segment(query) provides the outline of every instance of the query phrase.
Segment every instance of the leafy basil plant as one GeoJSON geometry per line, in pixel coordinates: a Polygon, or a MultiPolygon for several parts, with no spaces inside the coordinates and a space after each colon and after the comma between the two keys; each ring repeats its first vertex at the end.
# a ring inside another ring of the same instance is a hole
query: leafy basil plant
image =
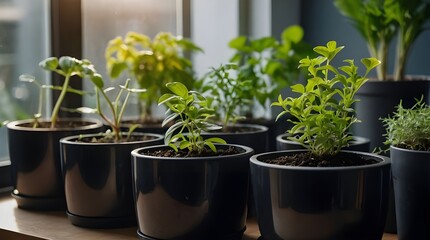
{"type": "Polygon", "coordinates": [[[165,119],[163,122],[163,126],[172,121],[176,122],[165,132],[165,144],[171,147],[176,151],[179,149],[187,149],[189,154],[194,152],[199,154],[203,152],[206,146],[210,148],[214,152],[216,152],[216,147],[213,143],[219,143],[223,144],[227,143],[223,139],[215,137],[213,138],[204,139],[200,134],[204,131],[221,130],[221,126],[216,125],[209,122],[209,119],[214,116],[214,110],[208,107],[207,99],[199,93],[195,91],[191,91],[183,84],[179,82],[166,83],[166,86],[172,93],[167,93],[161,96],[159,100],[159,105],[165,104],[168,108],[165,119]]]}
{"type": "Polygon", "coordinates": [[[358,69],[353,60],[348,59],[343,61],[344,65],[337,67],[332,65],[332,62],[335,57],[344,47],[342,46],[338,47],[336,41],[329,41],[326,46],[318,46],[313,49],[319,56],[312,58],[307,57],[301,60],[299,67],[307,69],[308,73],[308,77],[306,85],[298,84],[291,86],[292,91],[299,94],[298,97],[287,97],[284,100],[280,94],[277,102],[273,102],[272,106],[282,107],[283,111],[277,116],[277,120],[286,113],[290,113],[292,118],[287,120],[293,122],[293,127],[287,131],[290,135],[289,139],[296,142],[309,149],[314,156],[323,157],[336,155],[342,148],[347,146],[352,138],[349,132],[351,125],[360,121],[354,115],[353,103],[357,101],[354,97],[359,88],[368,80],[367,76],[370,70],[379,65],[380,61],[374,58],[364,58],[360,60],[367,70],[363,76],[358,73],[358,69]]]}

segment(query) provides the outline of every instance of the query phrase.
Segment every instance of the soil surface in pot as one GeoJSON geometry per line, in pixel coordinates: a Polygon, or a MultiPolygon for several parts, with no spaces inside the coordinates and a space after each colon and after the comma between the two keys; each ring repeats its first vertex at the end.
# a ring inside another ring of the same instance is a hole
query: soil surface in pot
{"type": "Polygon", "coordinates": [[[207,148],[204,149],[204,151],[200,153],[196,152],[190,152],[187,150],[178,150],[178,152],[172,149],[165,149],[154,151],[148,151],[143,153],[146,155],[161,157],[169,157],[173,158],[178,157],[178,158],[189,157],[202,157],[221,156],[232,155],[241,153],[244,152],[235,147],[231,146],[230,145],[227,149],[217,148],[217,152],[213,152],[211,149],[207,148]]]}
{"type": "Polygon", "coordinates": [[[244,126],[226,126],[228,127],[224,127],[220,130],[215,131],[211,131],[211,132],[218,133],[242,133],[253,132],[258,130],[260,129],[252,127],[244,126]]]}
{"type": "Polygon", "coordinates": [[[117,143],[132,142],[145,141],[155,139],[155,137],[146,135],[132,135],[129,137],[124,136],[117,142],[114,141],[114,139],[113,135],[111,135],[103,134],[103,135],[91,137],[85,137],[77,139],[76,142],[93,143],[117,143]]]}
{"type": "Polygon", "coordinates": [[[273,159],[260,160],[266,163],[273,164],[291,166],[314,167],[335,167],[356,166],[367,165],[377,163],[378,161],[372,158],[368,157],[364,155],[354,154],[343,154],[341,153],[335,156],[325,157],[320,157],[314,156],[309,152],[305,152],[286,156],[283,156],[273,159]]]}
{"type": "MultiPolygon", "coordinates": [[[[56,126],[55,128],[59,129],[64,128],[73,128],[87,126],[93,124],[94,124],[94,122],[78,121],[57,121],[56,126]]],[[[38,122],[36,126],[35,127],[35,122],[30,122],[32,123],[24,123],[17,126],[23,127],[34,128],[51,128],[51,122],[38,122]]]]}

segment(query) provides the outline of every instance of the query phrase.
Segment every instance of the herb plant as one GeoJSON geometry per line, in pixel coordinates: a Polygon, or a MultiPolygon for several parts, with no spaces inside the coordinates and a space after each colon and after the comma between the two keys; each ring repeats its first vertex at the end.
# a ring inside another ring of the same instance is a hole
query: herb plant
{"type": "Polygon", "coordinates": [[[208,107],[207,99],[199,93],[195,91],[189,91],[185,85],[179,82],[166,83],[166,86],[172,93],[167,93],[161,96],[159,100],[159,105],[163,104],[168,107],[166,114],[167,115],[162,124],[163,126],[172,121],[176,122],[165,132],[165,144],[177,151],[180,149],[188,149],[188,154],[193,153],[202,153],[207,145],[213,152],[217,152],[214,143],[220,143],[225,144],[226,142],[220,138],[213,138],[203,139],[200,132],[205,131],[219,130],[223,127],[211,123],[207,120],[214,116],[214,110],[208,107]]]}
{"type": "Polygon", "coordinates": [[[273,100],[281,90],[299,80],[301,72],[297,67],[297,64],[300,59],[313,54],[311,47],[303,41],[304,32],[302,28],[296,24],[285,29],[281,36],[281,41],[276,40],[274,37],[264,37],[256,39],[252,39],[245,36],[240,36],[231,40],[229,43],[230,48],[236,50],[235,54],[231,57],[230,61],[239,65],[238,73],[240,78],[250,80],[252,85],[250,95],[255,98],[256,102],[250,102],[251,106],[248,109],[248,118],[253,118],[252,113],[252,104],[256,103],[266,109],[266,104],[273,100]]]}
{"type": "Polygon", "coordinates": [[[405,68],[409,52],[413,44],[421,33],[427,29],[426,24],[430,18],[430,2],[423,0],[369,0],[365,1],[347,0],[335,0],[334,3],[341,13],[351,20],[354,26],[366,41],[371,56],[381,60],[381,64],[377,69],[377,77],[382,80],[387,80],[387,69],[389,46],[397,34],[397,43],[393,79],[396,81],[404,79],[405,73],[405,68]]]}
{"type": "Polygon", "coordinates": [[[151,110],[152,105],[156,102],[162,94],[167,93],[166,83],[175,81],[180,82],[189,87],[194,83],[194,74],[191,61],[184,55],[187,52],[198,52],[203,50],[190,41],[181,37],[176,37],[171,34],[166,32],[158,33],[152,41],[148,36],[134,32],[129,32],[124,38],[117,37],[109,42],[105,52],[108,72],[111,78],[115,79],[119,77],[122,73],[126,73],[132,79],[137,82],[140,87],[148,91],[140,93],[140,111],[141,115],[140,120],[145,123],[153,121],[151,110]]]}
{"type": "Polygon", "coordinates": [[[68,92],[79,94],[83,94],[83,91],[78,90],[71,87],[70,86],[71,77],[75,76],[84,77],[86,70],[92,66],[88,60],[79,60],[75,58],[68,56],[64,56],[59,58],[53,57],[48,58],[40,62],[39,65],[42,68],[48,71],[54,72],[64,77],[64,81],[61,86],[47,85],[43,85],[39,83],[35,80],[34,76],[28,75],[21,75],[20,77],[21,81],[25,81],[34,83],[38,85],[40,89],[39,102],[38,112],[34,116],[35,122],[34,127],[39,126],[38,119],[42,117],[42,105],[44,98],[44,89],[50,89],[60,91],[59,96],[55,103],[52,111],[50,120],[51,124],[51,128],[55,128],[58,120],[58,117],[61,106],[68,92]]]}
{"type": "Polygon", "coordinates": [[[404,109],[401,102],[400,102],[393,116],[382,119],[387,132],[385,135],[386,139],[385,144],[412,150],[425,151],[430,151],[430,107],[426,105],[422,98],[410,109],[404,109]]]}
{"type": "MultiPolygon", "coordinates": [[[[130,88],[130,79],[127,79],[124,85],[119,85],[120,89],[114,100],[111,100],[107,93],[115,89],[114,87],[104,89],[104,82],[102,76],[97,72],[92,64],[88,64],[85,68],[86,77],[90,79],[94,85],[96,98],[96,108],[81,107],[76,110],[82,113],[93,113],[97,114],[110,126],[111,132],[106,133],[104,138],[109,138],[113,136],[113,142],[119,142],[122,140],[121,127],[121,122],[127,105],[131,94],[134,93],[140,93],[146,91],[145,89],[136,89],[130,88]],[[110,112],[110,114],[105,113],[102,107],[100,99],[102,97],[108,105],[108,109],[110,112]]],[[[133,131],[138,125],[137,124],[130,127],[127,137],[126,141],[129,139],[130,135],[133,131]]]]}
{"type": "Polygon", "coordinates": [[[283,111],[277,116],[277,120],[286,113],[291,113],[292,119],[288,119],[295,125],[287,132],[291,135],[289,139],[298,143],[309,149],[314,156],[323,157],[336,155],[342,148],[347,146],[352,137],[348,132],[352,124],[360,122],[354,115],[354,110],[352,105],[355,101],[354,96],[360,87],[368,80],[366,77],[370,70],[380,64],[380,61],[374,58],[364,58],[361,61],[366,68],[366,72],[363,77],[358,74],[358,69],[353,60],[344,60],[345,65],[336,68],[332,63],[333,59],[344,47],[337,47],[336,41],[329,41],[326,46],[318,46],[313,49],[319,55],[315,58],[305,58],[301,60],[299,67],[306,68],[309,74],[306,85],[298,84],[291,86],[292,91],[298,93],[298,97],[287,97],[284,100],[280,94],[277,102],[272,103],[272,106],[278,106],[283,108],[283,111]]]}
{"type": "Polygon", "coordinates": [[[228,129],[228,125],[234,125],[239,119],[245,119],[244,112],[251,102],[253,98],[252,91],[252,81],[245,79],[243,75],[238,74],[238,65],[234,64],[224,64],[217,68],[214,68],[205,76],[202,90],[204,94],[207,94],[210,105],[215,111],[215,115],[217,120],[222,123],[223,129],[228,129]]]}

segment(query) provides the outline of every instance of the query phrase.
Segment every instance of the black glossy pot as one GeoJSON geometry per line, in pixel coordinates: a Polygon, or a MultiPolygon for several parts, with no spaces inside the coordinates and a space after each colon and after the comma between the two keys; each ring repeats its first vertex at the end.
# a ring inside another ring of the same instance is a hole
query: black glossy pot
{"type": "Polygon", "coordinates": [[[132,226],[136,224],[136,216],[134,206],[131,171],[131,164],[130,155],[132,150],[142,147],[161,144],[163,141],[163,136],[158,134],[142,133],[133,133],[133,135],[147,136],[153,138],[146,140],[133,142],[113,143],[97,143],[77,142],[78,138],[97,137],[101,134],[96,134],[66,137],[60,140],[61,147],[62,167],[63,172],[67,206],[67,215],[72,224],[83,227],[100,228],[107,228],[132,226]]]}
{"type": "MultiPolygon", "coordinates": [[[[285,134],[278,135],[276,138],[277,145],[277,149],[275,149],[279,151],[286,150],[290,150],[303,149],[305,148],[301,145],[293,141],[289,140],[288,139],[289,134],[285,133],[285,134]]],[[[363,152],[369,152],[370,150],[370,140],[366,138],[355,136],[353,136],[353,140],[348,147],[344,148],[344,150],[356,151],[363,152]]]]}
{"type": "Polygon", "coordinates": [[[409,150],[391,146],[390,149],[390,154],[392,162],[392,172],[394,188],[394,192],[396,205],[397,227],[397,234],[400,239],[430,239],[430,220],[428,216],[430,215],[430,183],[429,179],[430,173],[430,152],[409,150]]]}
{"type": "Polygon", "coordinates": [[[390,176],[390,160],[385,157],[367,153],[342,151],[342,154],[359,154],[374,158],[379,162],[373,165],[345,167],[297,167],[283,166],[264,163],[260,160],[275,158],[279,156],[295,154],[304,150],[290,150],[259,154],[251,157],[251,176],[256,202],[258,223],[262,239],[269,240],[307,239],[332,240],[340,239],[345,240],[369,240],[382,238],[386,216],[388,200],[388,187],[390,176]]]}
{"type": "MultiPolygon", "coordinates": [[[[159,146],[137,149],[132,152],[133,164],[134,194],[139,227],[138,234],[139,238],[148,240],[163,239],[193,239],[218,240],[241,239],[245,230],[247,197],[249,180],[249,159],[253,152],[252,148],[236,145],[229,145],[239,149],[241,153],[233,155],[200,158],[196,157],[188,158],[168,158],[149,156],[144,152],[169,148],[165,146],[159,146]]],[[[218,145],[217,148],[226,148],[228,145],[218,145]]]]}
{"type": "Polygon", "coordinates": [[[229,144],[236,144],[250,147],[257,153],[268,152],[268,128],[264,126],[255,124],[236,124],[230,128],[231,132],[205,132],[201,134],[205,138],[214,137],[218,137],[222,138],[229,144]],[[248,131],[235,132],[236,128],[250,130],[248,131]]]}
{"type": "MultiPolygon", "coordinates": [[[[376,148],[385,148],[384,142],[385,140],[385,129],[380,118],[385,118],[393,113],[396,106],[402,101],[403,108],[411,108],[422,95],[427,103],[430,104],[430,82],[427,76],[410,76],[407,78],[412,78],[417,80],[391,81],[369,81],[360,88],[355,96],[361,100],[355,103],[356,114],[357,118],[361,120],[361,123],[353,125],[353,131],[354,135],[365,137],[370,139],[371,143],[370,148],[372,152],[376,148]]],[[[392,182],[391,181],[390,193],[389,197],[390,201],[385,232],[396,233],[396,227],[395,204],[392,182]]]]}
{"type": "Polygon", "coordinates": [[[38,128],[26,127],[26,123],[31,125],[33,119],[10,122],[7,126],[8,130],[8,142],[12,173],[12,182],[14,189],[12,195],[17,202],[18,207],[25,209],[42,210],[60,210],[65,209],[65,200],[61,169],[61,164],[59,144],[60,139],[67,136],[88,133],[99,132],[103,127],[101,122],[97,120],[75,119],[62,119],[63,122],[69,121],[86,122],[88,125],[80,127],[66,128],[38,128]]]}

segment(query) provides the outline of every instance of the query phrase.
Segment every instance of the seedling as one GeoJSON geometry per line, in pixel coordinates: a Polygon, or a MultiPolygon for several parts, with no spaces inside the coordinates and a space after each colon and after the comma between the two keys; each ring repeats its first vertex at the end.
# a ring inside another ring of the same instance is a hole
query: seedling
{"type": "Polygon", "coordinates": [[[344,47],[337,47],[336,41],[329,41],[326,46],[318,46],[313,49],[319,55],[315,58],[305,58],[301,60],[299,67],[308,69],[309,77],[306,85],[298,84],[291,86],[292,91],[301,94],[297,97],[287,97],[284,100],[280,94],[277,102],[272,103],[272,106],[278,106],[283,108],[283,111],[277,116],[277,120],[286,113],[290,113],[292,117],[291,122],[295,125],[287,132],[291,135],[289,139],[296,142],[309,149],[312,154],[319,157],[330,156],[336,155],[342,148],[347,146],[352,138],[349,132],[351,125],[360,121],[355,117],[352,105],[355,101],[354,96],[360,87],[368,80],[367,75],[371,70],[380,64],[380,61],[374,58],[363,58],[361,61],[366,68],[366,72],[363,77],[358,74],[358,69],[353,60],[344,60],[345,65],[341,66],[337,68],[331,64],[333,59],[344,47]]]}
{"type": "Polygon", "coordinates": [[[78,75],[77,76],[83,77],[87,68],[92,64],[87,60],[79,60],[75,58],[67,56],[64,56],[59,58],[53,57],[48,58],[40,62],[39,65],[42,68],[48,71],[54,72],[64,77],[64,81],[61,86],[49,85],[43,85],[36,81],[34,76],[28,75],[21,75],[19,80],[30,82],[36,84],[39,88],[39,101],[38,112],[34,116],[35,122],[33,126],[36,127],[39,125],[38,121],[42,116],[42,108],[44,100],[45,89],[48,89],[60,91],[59,96],[55,103],[54,107],[52,111],[50,120],[51,124],[51,128],[55,128],[58,120],[58,115],[67,93],[69,92],[77,94],[82,94],[85,92],[70,87],[71,77],[78,75]]]}
{"type": "Polygon", "coordinates": [[[167,116],[162,124],[163,126],[174,120],[176,122],[165,132],[165,144],[177,151],[180,149],[188,149],[188,153],[196,152],[199,154],[205,150],[205,146],[207,146],[214,152],[216,152],[216,147],[213,143],[218,143],[225,144],[226,142],[222,139],[217,137],[205,139],[201,136],[202,131],[207,131],[205,132],[222,129],[222,127],[209,122],[209,119],[214,116],[214,110],[208,107],[208,100],[196,91],[189,91],[183,83],[176,82],[166,84],[166,87],[173,93],[167,93],[161,96],[159,100],[159,105],[165,104],[168,108],[166,114],[167,116]]]}
{"type": "MultiPolygon", "coordinates": [[[[93,113],[97,114],[109,125],[111,129],[111,133],[113,136],[114,142],[118,142],[122,140],[121,127],[121,121],[128,103],[130,95],[133,93],[141,93],[147,91],[144,89],[135,89],[129,87],[130,83],[130,79],[127,79],[124,85],[119,85],[120,89],[117,95],[113,101],[109,97],[107,93],[115,89],[114,87],[104,89],[104,82],[102,76],[96,72],[93,65],[88,65],[85,69],[86,76],[91,80],[94,85],[96,97],[96,108],[81,107],[76,110],[82,113],[93,113]],[[100,101],[101,96],[104,99],[108,106],[110,114],[105,113],[102,107],[101,100],[100,101]],[[125,97],[123,96],[125,93],[125,97]]],[[[127,140],[133,131],[138,125],[133,125],[129,130],[127,137],[127,140]]],[[[110,135],[109,132],[105,136],[107,139],[110,135]]]]}
{"type": "Polygon", "coordinates": [[[384,125],[386,129],[387,133],[385,134],[386,138],[385,144],[412,150],[425,151],[430,151],[430,107],[426,105],[422,98],[410,109],[406,109],[402,106],[402,102],[400,102],[393,116],[382,119],[384,125]]]}
{"type": "Polygon", "coordinates": [[[253,98],[252,91],[252,81],[246,79],[241,75],[238,74],[238,66],[235,64],[224,64],[217,68],[213,68],[203,79],[203,87],[202,89],[203,93],[207,94],[210,106],[214,107],[216,119],[222,123],[224,129],[228,129],[228,125],[234,125],[238,120],[245,119],[244,114],[250,110],[246,108],[249,108],[253,98]]]}

